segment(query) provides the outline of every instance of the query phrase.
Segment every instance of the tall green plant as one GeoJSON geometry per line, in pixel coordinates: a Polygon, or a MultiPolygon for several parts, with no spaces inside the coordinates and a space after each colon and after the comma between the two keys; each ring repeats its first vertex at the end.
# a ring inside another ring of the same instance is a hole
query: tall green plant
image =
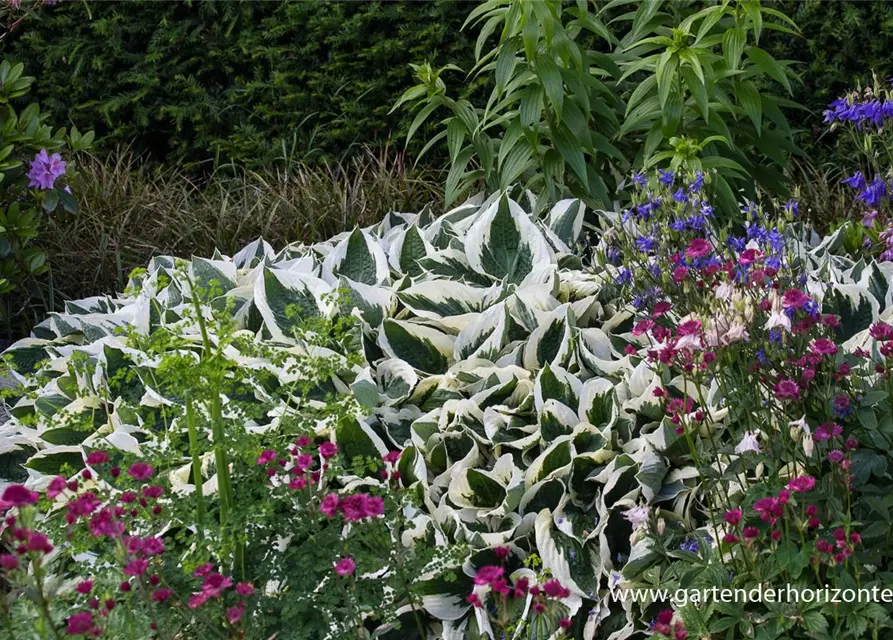
{"type": "MultiPolygon", "coordinates": [[[[669,164],[673,169],[716,169],[715,188],[723,210],[736,211],[737,190],[752,191],[753,180],[775,192],[784,190],[782,172],[796,148],[791,127],[781,108],[799,105],[773,92],[780,88],[790,96],[795,77],[789,61],[778,61],[758,45],[765,29],[797,35],[796,23],[775,8],[762,6],[759,0],[723,0],[696,11],[694,2],[670,3],[659,0],[646,0],[633,12],[620,15],[616,20],[630,23],[630,29],[619,43],[626,57],[622,79],[639,80],[627,103],[620,135],[643,140],[639,161],[646,167],[669,164]]],[[[605,12],[630,4],[629,0],[615,0],[605,7],[605,12]]]]}
{"type": "Polygon", "coordinates": [[[465,25],[481,25],[475,51],[476,63],[468,77],[488,75],[492,89],[485,106],[476,106],[468,100],[450,98],[440,74],[445,71],[458,69],[452,64],[435,71],[429,64],[414,66],[419,83],[407,90],[394,107],[409,103],[418,110],[408,133],[407,144],[421,125],[436,111],[447,111],[442,130],[429,144],[426,150],[445,137],[448,145],[451,167],[446,183],[447,204],[479,185],[493,191],[516,183],[555,200],[564,183],[573,194],[595,205],[607,205],[617,177],[630,166],[625,155],[611,140],[619,130],[623,104],[617,94],[616,80],[622,75],[613,55],[598,49],[608,49],[615,41],[606,25],[590,12],[585,0],[568,7],[557,1],[491,0],[477,7],[469,16],[465,25]],[[498,45],[487,51],[486,44],[495,33],[499,33],[498,45]]]}

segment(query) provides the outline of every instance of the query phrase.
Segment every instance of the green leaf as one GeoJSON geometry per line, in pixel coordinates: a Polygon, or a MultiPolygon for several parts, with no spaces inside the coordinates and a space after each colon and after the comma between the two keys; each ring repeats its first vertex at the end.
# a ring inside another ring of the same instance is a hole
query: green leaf
{"type": "Polygon", "coordinates": [[[724,32],[722,46],[724,59],[728,68],[733,71],[738,68],[739,62],[744,49],[746,37],[746,33],[743,27],[734,27],[729,29],[724,32]]]}
{"type": "Polygon", "coordinates": [[[737,84],[736,94],[739,102],[746,115],[750,118],[756,130],[758,137],[761,133],[762,115],[762,102],[759,93],[754,85],[749,81],[742,81],[737,84]]]}
{"type": "Polygon", "coordinates": [[[551,56],[547,54],[537,54],[535,61],[535,68],[547,97],[555,112],[558,121],[561,121],[564,97],[564,87],[561,76],[560,70],[551,56]]]}
{"type": "Polygon", "coordinates": [[[754,46],[749,46],[746,51],[747,56],[759,69],[784,86],[788,93],[792,93],[790,82],[784,68],[769,54],[763,50],[754,46]]]}
{"type": "Polygon", "coordinates": [[[582,147],[579,141],[564,124],[559,124],[554,132],[554,141],[558,151],[569,166],[581,184],[587,184],[587,174],[586,163],[582,147]]]}

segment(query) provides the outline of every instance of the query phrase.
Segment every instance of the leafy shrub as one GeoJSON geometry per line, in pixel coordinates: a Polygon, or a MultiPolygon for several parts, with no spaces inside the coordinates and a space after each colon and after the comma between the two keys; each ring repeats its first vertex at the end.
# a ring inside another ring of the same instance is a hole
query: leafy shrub
{"type": "Polygon", "coordinates": [[[388,115],[388,109],[412,79],[406,64],[422,57],[463,61],[471,58],[471,45],[459,29],[470,4],[440,0],[425,3],[255,2],[126,3],[89,5],[70,1],[40,10],[40,19],[11,35],[6,54],[37,66],[36,95],[55,117],[68,119],[82,129],[96,128],[103,150],[130,144],[137,152],[172,165],[203,169],[209,160],[232,161],[257,169],[279,160],[302,161],[321,155],[336,159],[367,144],[383,147],[394,134],[404,131],[408,123],[388,115]]]}
{"type": "Polygon", "coordinates": [[[8,331],[14,317],[21,313],[21,305],[28,303],[37,284],[36,277],[49,270],[46,252],[33,241],[38,237],[43,216],[61,210],[71,214],[77,212],[77,204],[74,196],[66,185],[72,172],[71,160],[65,161],[58,151],[75,151],[87,148],[93,139],[93,132],[81,135],[75,127],[67,134],[64,128],[54,130],[46,122],[48,114],[42,113],[38,104],[32,103],[19,112],[12,103],[28,94],[34,78],[22,75],[25,66],[4,60],[0,65],[0,102],[3,106],[0,116],[0,180],[2,187],[0,198],[0,293],[3,303],[0,307],[0,321],[8,331]]]}
{"type": "Polygon", "coordinates": [[[486,104],[448,98],[441,75],[448,67],[435,71],[429,65],[416,67],[419,84],[407,90],[398,103],[413,102],[418,112],[409,133],[443,107],[450,112],[438,137],[447,138],[451,167],[446,186],[447,203],[481,183],[492,191],[518,182],[553,201],[560,195],[562,183],[592,206],[610,207],[617,179],[631,166],[662,166],[689,171],[709,169],[720,208],[728,218],[737,212],[738,191],[754,195],[753,180],[775,192],[785,191],[781,172],[795,148],[792,130],[781,109],[798,105],[767,90],[767,84],[778,84],[791,93],[790,62],[779,62],[758,45],[764,29],[796,34],[793,22],[779,11],[748,1],[714,4],[699,11],[690,3],[643,2],[635,11],[613,16],[625,2],[614,2],[592,12],[589,3],[491,1],[470,13],[469,22],[482,25],[476,49],[477,65],[471,75],[489,74],[495,86],[486,104]],[[629,30],[618,40],[607,28],[629,21],[629,30]],[[498,45],[489,51],[484,45],[495,32],[500,33],[498,45]]]}
{"type": "MultiPolygon", "coordinates": [[[[187,497],[177,523],[191,553],[210,554],[227,575],[251,581],[264,596],[256,607],[246,602],[246,632],[269,638],[278,615],[302,617],[287,604],[305,597],[340,621],[351,596],[306,586],[348,555],[332,541],[318,559],[305,558],[297,538],[273,554],[273,541],[292,532],[261,481],[299,435],[337,445],[340,465],[329,468],[342,494],[405,492],[402,515],[389,511],[389,553],[406,553],[421,564],[385,607],[359,609],[368,632],[390,633],[397,613],[404,630],[426,628],[431,637],[479,637],[490,629],[521,630],[521,637],[630,637],[649,628],[666,636],[760,631],[768,638],[861,637],[859,629],[886,633],[890,616],[872,606],[845,607],[834,620],[812,607],[716,606],[705,612],[681,602],[623,599],[628,590],[650,586],[710,587],[760,583],[823,586],[823,582],[876,584],[889,571],[889,465],[892,412],[888,396],[893,331],[885,322],[893,307],[892,263],[849,257],[842,229],[822,239],[798,222],[793,202],[773,226],[758,205],[746,202],[744,238],[717,227],[701,174],[633,175],[633,206],[625,212],[600,212],[590,247],[581,242],[585,210],[578,200],[564,200],[537,217],[503,193],[465,203],[441,216],[396,213],[322,243],[289,245],[278,251],[259,239],[234,255],[192,260],[158,257],[136,274],[126,295],[73,301],[5,353],[25,385],[10,403],[11,420],[1,428],[5,473],[42,491],[56,474],[81,474],[95,448],[128,463],[138,454],[169,479],[171,492],[228,470],[209,485],[203,510],[213,544],[188,546],[200,512],[187,497]],[[826,553],[812,566],[816,539],[829,544],[842,528],[848,555],[840,562],[826,553]],[[283,572],[299,586],[279,596],[262,587],[283,572]],[[728,529],[722,516],[737,508],[743,519],[728,529]],[[816,527],[803,517],[815,505],[816,527]]],[[[371,571],[385,557],[362,539],[371,571]]],[[[167,568],[190,584],[191,565],[167,568]]]]}

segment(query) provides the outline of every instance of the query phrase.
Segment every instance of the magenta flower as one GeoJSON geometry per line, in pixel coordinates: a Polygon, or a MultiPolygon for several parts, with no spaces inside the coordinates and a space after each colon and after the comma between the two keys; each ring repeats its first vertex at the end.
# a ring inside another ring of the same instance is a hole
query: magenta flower
{"type": "Polygon", "coordinates": [[[568,589],[562,586],[558,580],[552,579],[542,584],[542,589],[546,596],[557,599],[570,597],[571,593],[568,589]]]}
{"type": "Polygon", "coordinates": [[[711,253],[712,249],[710,242],[702,238],[697,238],[692,240],[685,252],[687,257],[694,259],[703,257],[711,253]]]}
{"type": "Polygon", "coordinates": [[[741,522],[743,514],[741,509],[731,509],[724,514],[724,521],[729,524],[733,526],[737,525],[741,522]]]}
{"type": "Polygon", "coordinates": [[[238,583],[235,588],[235,592],[239,595],[245,597],[252,595],[254,591],[254,586],[250,583],[242,582],[244,583],[238,583]]]}
{"type": "Polygon", "coordinates": [[[149,556],[154,556],[159,555],[164,552],[165,546],[163,540],[157,537],[147,537],[142,542],[142,552],[149,556]]]}
{"type": "Polygon", "coordinates": [[[885,340],[893,338],[893,327],[884,322],[878,322],[870,327],[869,332],[872,337],[878,340],[885,340]]]}
{"type": "Polygon", "coordinates": [[[91,465],[95,465],[107,463],[109,459],[108,455],[103,451],[97,450],[92,452],[88,455],[86,460],[87,464],[91,465]]]}
{"type": "Polygon", "coordinates": [[[150,464],[142,462],[138,462],[131,465],[127,472],[131,477],[138,481],[145,480],[151,477],[154,471],[150,464]]]}
{"type": "Polygon", "coordinates": [[[297,439],[296,444],[299,447],[303,447],[307,446],[311,443],[311,439],[306,435],[302,435],[297,439]]]}
{"type": "Polygon", "coordinates": [[[797,493],[804,493],[812,490],[815,485],[815,478],[807,475],[808,476],[800,476],[791,480],[788,484],[788,488],[797,493]]]}
{"type": "Polygon", "coordinates": [[[0,554],[0,565],[7,571],[12,571],[18,568],[18,559],[14,556],[10,554],[0,554]]]}
{"type": "Polygon", "coordinates": [[[84,595],[89,594],[92,590],[93,586],[93,582],[90,580],[85,580],[80,582],[76,585],[75,590],[79,593],[84,595]]]}
{"type": "Polygon", "coordinates": [[[742,532],[744,537],[749,540],[754,539],[759,536],[759,529],[755,527],[745,527],[742,532]]]}
{"type": "Polygon", "coordinates": [[[350,556],[342,559],[335,565],[335,573],[340,576],[344,577],[345,576],[352,575],[356,569],[355,561],[350,556]]]}
{"type": "Polygon", "coordinates": [[[154,590],[151,597],[154,602],[162,603],[169,599],[173,594],[172,589],[168,588],[162,588],[154,590]]]}
{"type": "Polygon", "coordinates": [[[148,568],[149,562],[147,559],[134,559],[125,566],[124,574],[130,576],[139,576],[144,574],[148,568]]]}
{"type": "Polygon", "coordinates": [[[402,452],[398,450],[393,451],[389,451],[383,458],[384,462],[393,464],[397,462],[400,457],[402,452]]]}
{"type": "Polygon", "coordinates": [[[700,320],[694,319],[681,323],[677,328],[677,333],[681,336],[692,336],[697,335],[700,333],[702,326],[700,320]]]}
{"type": "Polygon", "coordinates": [[[232,579],[217,573],[212,573],[205,578],[202,587],[202,592],[209,597],[216,597],[223,593],[228,588],[232,585],[232,579]]]}
{"type": "Polygon", "coordinates": [[[835,355],[838,351],[838,347],[834,342],[826,338],[821,338],[813,341],[810,345],[810,351],[819,355],[835,355]]]}
{"type": "Polygon", "coordinates": [[[485,566],[478,569],[474,578],[474,583],[478,585],[484,585],[491,584],[504,576],[504,568],[502,567],[490,565],[491,566],[485,566]]]}
{"type": "Polygon", "coordinates": [[[157,499],[163,495],[164,491],[163,487],[156,485],[151,485],[143,488],[142,492],[143,496],[153,499],[157,499]]]}
{"type": "Polygon", "coordinates": [[[809,302],[811,298],[800,290],[798,289],[790,289],[784,292],[782,299],[782,306],[786,309],[799,309],[809,302]]]}
{"type": "Polygon", "coordinates": [[[338,451],[338,446],[331,442],[325,442],[319,446],[319,451],[323,458],[330,458],[335,456],[338,451]]]}
{"type": "Polygon", "coordinates": [[[244,606],[240,603],[239,605],[226,608],[226,616],[228,621],[231,625],[235,625],[240,621],[244,614],[244,606]]]}
{"type": "Polygon", "coordinates": [[[256,464],[261,466],[269,464],[276,460],[276,451],[274,450],[268,449],[263,451],[257,459],[256,464]]]}
{"type": "Polygon", "coordinates": [[[781,379],[772,387],[775,393],[780,398],[796,399],[799,395],[800,389],[795,381],[788,379],[781,379]]]}
{"type": "Polygon", "coordinates": [[[66,633],[69,635],[85,635],[92,632],[94,628],[93,613],[86,611],[72,615],[68,619],[66,625],[66,633]]]}
{"type": "Polygon", "coordinates": [[[323,498],[320,505],[320,511],[329,518],[333,518],[338,509],[340,501],[337,495],[330,493],[323,498]]]}
{"type": "Polygon", "coordinates": [[[209,575],[213,571],[214,567],[211,563],[205,563],[200,565],[194,570],[193,575],[195,577],[203,577],[209,575]]]}
{"type": "Polygon", "coordinates": [[[66,481],[64,477],[56,476],[50,483],[47,488],[46,494],[49,499],[54,499],[64,491],[66,487],[66,481]]]}
{"type": "Polygon", "coordinates": [[[42,149],[35,156],[33,160],[27,176],[30,180],[29,187],[38,188],[44,190],[48,190],[53,188],[56,179],[65,174],[66,168],[66,163],[58,153],[53,153],[51,157],[46,149],[42,149]]]}
{"type": "Polygon", "coordinates": [[[24,485],[17,484],[13,484],[6,487],[0,500],[8,505],[14,506],[18,507],[35,503],[39,499],[39,494],[26,488],[24,485]]]}

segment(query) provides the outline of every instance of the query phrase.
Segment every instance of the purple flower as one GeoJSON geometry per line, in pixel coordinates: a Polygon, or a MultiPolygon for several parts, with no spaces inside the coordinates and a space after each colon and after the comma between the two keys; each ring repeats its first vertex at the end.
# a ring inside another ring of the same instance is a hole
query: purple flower
{"type": "Polygon", "coordinates": [[[32,162],[30,170],[27,175],[30,180],[29,187],[34,187],[45,190],[52,189],[56,179],[65,174],[66,168],[66,163],[62,158],[60,154],[55,153],[50,156],[46,149],[42,149],[35,157],[32,162]]]}
{"type": "Polygon", "coordinates": [[[860,171],[856,171],[852,176],[841,181],[843,185],[844,184],[854,189],[864,189],[866,185],[865,175],[860,171]]]}

